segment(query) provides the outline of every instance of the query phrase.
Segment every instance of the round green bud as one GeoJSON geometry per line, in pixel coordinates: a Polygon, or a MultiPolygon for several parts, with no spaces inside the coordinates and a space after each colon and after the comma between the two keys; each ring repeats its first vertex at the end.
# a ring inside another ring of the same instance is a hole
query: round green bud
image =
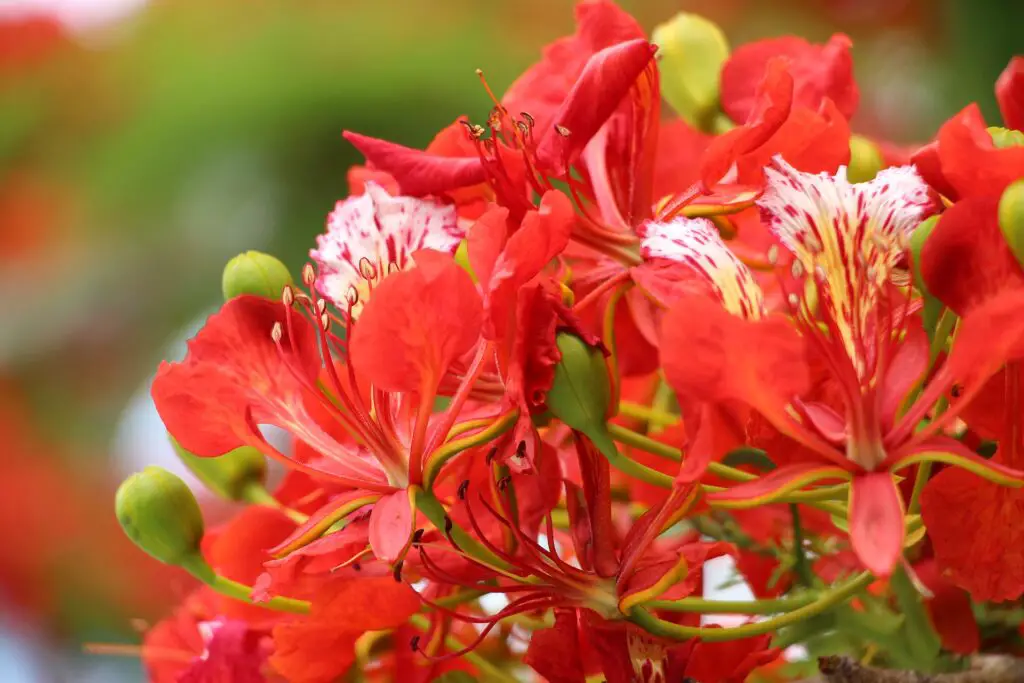
{"type": "Polygon", "coordinates": [[[878,147],[868,139],[859,135],[852,135],[850,141],[851,156],[847,173],[848,180],[853,183],[867,182],[874,178],[884,165],[884,161],[878,147]]]}
{"type": "Polygon", "coordinates": [[[611,398],[611,385],[604,356],[600,349],[590,346],[574,334],[562,332],[556,336],[556,344],[561,354],[561,359],[555,367],[552,385],[547,394],[546,403],[551,413],[569,427],[587,434],[604,428],[611,398]]]}
{"type": "Polygon", "coordinates": [[[729,55],[728,43],[721,29],[714,23],[698,15],[683,12],[655,28],[651,40],[657,45],[662,96],[686,122],[699,129],[710,133],[719,110],[720,88],[720,72],[729,55]]]}
{"type": "Polygon", "coordinates": [[[1000,228],[1008,245],[1019,263],[1024,264],[1024,177],[1010,184],[1004,191],[1000,199],[998,207],[998,220],[1000,228]]]}
{"type": "Polygon", "coordinates": [[[998,127],[988,127],[988,131],[993,141],[994,146],[998,149],[1019,146],[1024,146],[1024,132],[1015,130],[998,127]]]}
{"type": "Polygon", "coordinates": [[[249,446],[242,446],[218,457],[199,457],[184,449],[177,441],[170,437],[171,442],[179,458],[196,477],[213,492],[223,498],[235,501],[243,501],[253,486],[263,487],[267,468],[265,456],[256,448],[249,446]]]}
{"type": "Polygon", "coordinates": [[[231,259],[225,267],[222,278],[222,288],[225,301],[241,295],[254,295],[275,299],[280,297],[284,287],[293,284],[293,279],[287,267],[277,258],[258,251],[247,251],[231,259]]]}
{"type": "Polygon", "coordinates": [[[116,516],[128,537],[145,552],[165,564],[179,566],[193,561],[200,556],[200,543],[204,534],[204,522],[198,503],[188,486],[178,477],[160,467],[150,466],[125,480],[117,490],[115,501],[116,516]]]}

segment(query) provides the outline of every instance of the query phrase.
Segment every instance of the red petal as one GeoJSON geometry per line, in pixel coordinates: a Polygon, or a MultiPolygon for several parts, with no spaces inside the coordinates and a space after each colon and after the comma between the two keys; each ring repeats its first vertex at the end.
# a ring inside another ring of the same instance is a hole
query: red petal
{"type": "Polygon", "coordinates": [[[176,683],[223,683],[227,681],[234,683],[266,683],[264,672],[266,660],[272,646],[267,632],[254,629],[246,621],[218,619],[205,622],[204,627],[210,635],[204,634],[205,645],[201,656],[197,657],[189,668],[175,679],[176,683]]]}
{"type": "Polygon", "coordinates": [[[552,126],[539,132],[541,137],[537,149],[538,165],[557,177],[564,176],[578,155],[619,106],[653,59],[654,47],[644,39],[636,39],[608,47],[594,54],[588,61],[579,78],[553,117],[552,126]],[[556,125],[569,130],[567,136],[555,129],[556,125]]]}
{"type": "Polygon", "coordinates": [[[367,460],[350,456],[351,448],[337,441],[320,424],[313,413],[322,412],[315,388],[320,366],[315,334],[308,320],[293,312],[290,333],[283,304],[254,296],[240,296],[226,303],[190,342],[185,360],[179,363],[162,363],[150,391],[157,409],[169,431],[184,448],[198,456],[218,456],[246,443],[270,453],[280,455],[264,440],[256,425],[276,425],[322,454],[322,459],[305,464],[294,461],[296,467],[322,473],[354,486],[379,487],[387,480],[378,467],[367,460]],[[277,349],[270,336],[275,324],[281,324],[283,353],[277,349]]]}
{"type": "Polygon", "coordinates": [[[658,137],[658,152],[656,156],[653,185],[653,198],[658,200],[668,195],[683,191],[699,180],[699,160],[714,137],[689,126],[682,118],[661,125],[658,137]]]}
{"type": "Polygon", "coordinates": [[[339,579],[326,584],[315,598],[309,617],[276,625],[273,631],[275,652],[270,661],[275,670],[292,683],[331,683],[343,675],[355,660],[354,643],[364,632],[396,628],[419,610],[420,601],[415,592],[404,584],[397,583],[389,576],[357,580],[339,579]]]}
{"type": "Polygon", "coordinates": [[[377,387],[387,391],[422,392],[433,393],[440,379],[452,361],[468,351],[478,339],[481,321],[481,304],[471,279],[449,256],[422,249],[414,255],[415,268],[387,276],[374,291],[355,326],[350,349],[354,365],[377,387]]]}
{"type": "Polygon", "coordinates": [[[477,219],[468,232],[468,254],[471,268],[478,282],[489,283],[494,266],[508,239],[508,222],[509,212],[507,208],[493,204],[477,219]]]}
{"type": "Polygon", "coordinates": [[[714,139],[708,147],[702,163],[701,178],[705,188],[709,189],[723,178],[740,156],[754,150],[770,139],[789,116],[793,102],[793,79],[783,59],[773,59],[768,62],[763,79],[758,87],[755,106],[744,124],[714,139]]]}
{"type": "Polygon", "coordinates": [[[586,679],[583,662],[580,656],[581,648],[576,610],[555,610],[555,622],[552,627],[539,630],[533,632],[523,661],[550,683],[584,683],[586,679]]]}
{"type": "Polygon", "coordinates": [[[891,574],[902,555],[904,535],[904,507],[899,491],[891,475],[887,472],[871,472],[854,477],[851,483],[849,501],[849,529],[851,544],[855,553],[868,570],[880,578],[886,577],[891,574]]]}
{"type": "Polygon", "coordinates": [[[1006,128],[1018,130],[1024,130],[1024,56],[1014,56],[996,82],[995,92],[1006,128]]]}
{"type": "Polygon", "coordinates": [[[389,173],[396,181],[405,195],[416,196],[436,194],[481,183],[486,180],[486,171],[478,157],[450,157],[411,148],[345,130],[344,137],[360,151],[375,168],[389,173]]]}
{"type": "Polygon", "coordinates": [[[960,201],[943,213],[921,250],[921,273],[929,291],[962,317],[973,307],[1006,289],[1024,287],[1024,272],[1009,248],[998,224],[998,196],[969,198],[960,201]]]}
{"type": "Polygon", "coordinates": [[[958,654],[967,655],[974,653],[980,648],[980,632],[974,616],[969,595],[952,583],[941,574],[937,563],[933,558],[914,565],[914,571],[933,596],[925,602],[933,626],[940,637],[944,648],[958,654]]]}
{"type": "Polygon", "coordinates": [[[243,296],[227,302],[189,343],[185,360],[179,363],[162,363],[152,385],[152,395],[158,411],[169,431],[186,450],[201,456],[221,455],[245,443],[253,432],[248,416],[250,412],[255,423],[270,423],[287,429],[291,420],[286,408],[300,413],[306,389],[287,367],[270,336],[275,323],[281,323],[285,332],[281,341],[283,348],[295,350],[286,357],[304,380],[315,382],[319,368],[314,331],[304,319],[294,316],[294,338],[288,338],[283,304],[259,297],[243,296]]]}
{"type": "Polygon", "coordinates": [[[922,327],[913,320],[904,337],[896,347],[891,360],[888,365],[882,387],[882,416],[889,421],[890,426],[899,406],[927,370],[929,355],[929,341],[922,327]]]}
{"type": "Polygon", "coordinates": [[[854,79],[850,48],[852,44],[849,38],[842,34],[835,34],[826,45],[814,45],[801,38],[788,36],[745,44],[734,51],[723,67],[721,77],[721,100],[724,111],[737,123],[746,123],[756,106],[756,91],[769,60],[779,57],[786,58],[794,83],[794,104],[816,110],[826,98],[832,100],[846,119],[852,117],[859,103],[859,90],[854,79]]]}
{"type": "MultiPolygon", "coordinates": [[[[915,151],[911,156],[910,160],[914,165],[923,179],[936,191],[945,197],[955,199],[957,195],[956,190],[949,182],[943,174],[938,141],[928,144],[915,151]]],[[[886,164],[890,165],[903,165],[901,164],[886,164]]]]}
{"type": "Polygon", "coordinates": [[[661,362],[669,382],[683,400],[697,399],[717,402],[735,400],[755,408],[767,416],[778,416],[790,398],[806,390],[809,380],[802,337],[783,319],[770,318],[760,321],[747,321],[727,313],[717,301],[699,295],[683,295],[663,319],[661,339],[661,362]]]}
{"type": "Polygon", "coordinates": [[[987,129],[980,110],[976,104],[972,104],[943,125],[938,134],[939,149],[943,174],[957,193],[957,198],[969,196],[999,196],[1008,185],[1024,175],[1024,147],[1018,146],[997,149],[987,129]]]}
{"type": "Polygon", "coordinates": [[[369,539],[372,550],[377,558],[390,564],[396,561],[410,540],[415,522],[415,511],[408,491],[401,490],[383,497],[375,504],[370,516],[369,539]]]}
{"type": "Polygon", "coordinates": [[[521,287],[540,273],[548,263],[565,249],[575,220],[575,214],[568,198],[560,192],[552,190],[544,194],[537,210],[526,214],[519,229],[510,237],[491,268],[489,281],[484,282],[486,323],[485,334],[490,340],[504,338],[513,322],[518,292],[521,287]]]}
{"type": "Polygon", "coordinates": [[[1024,317],[1020,313],[1024,308],[1024,290],[1018,289],[1002,293],[979,305],[963,317],[952,351],[940,371],[942,377],[936,377],[935,384],[939,386],[948,378],[959,382],[964,386],[960,401],[966,403],[1005,362],[1018,359],[1024,356],[1024,317]]]}
{"type": "Polygon", "coordinates": [[[780,155],[792,166],[808,173],[835,173],[840,165],[848,164],[850,157],[850,130],[847,121],[837,110],[831,100],[825,100],[819,111],[794,107],[788,118],[763,145],[737,160],[737,182],[751,184],[763,184],[763,169],[775,155],[780,155]]]}
{"type": "Polygon", "coordinates": [[[710,643],[699,641],[693,649],[685,668],[685,676],[702,683],[743,683],[754,669],[777,659],[782,653],[782,649],[770,647],[771,635],[765,635],[735,640],[710,643]]]}
{"type": "Polygon", "coordinates": [[[624,42],[644,37],[644,32],[635,20],[610,0],[587,0],[576,5],[577,32],[572,36],[560,38],[546,47],[541,61],[531,67],[518,78],[507,91],[502,100],[503,105],[514,115],[526,110],[534,119],[540,131],[550,130],[554,115],[579,77],[588,59],[597,51],[624,42]]]}
{"type": "Polygon", "coordinates": [[[927,484],[921,499],[922,513],[938,564],[954,583],[968,591],[977,602],[1015,600],[1024,594],[1024,529],[1018,521],[1024,517],[1024,489],[1012,489],[989,482],[959,468],[949,468],[942,471],[927,484]]]}

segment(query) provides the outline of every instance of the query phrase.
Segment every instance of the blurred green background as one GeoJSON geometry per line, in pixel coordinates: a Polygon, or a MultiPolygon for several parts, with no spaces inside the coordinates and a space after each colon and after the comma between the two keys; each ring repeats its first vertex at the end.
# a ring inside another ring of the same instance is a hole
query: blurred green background
{"type": "MultiPolygon", "coordinates": [[[[0,654],[0,681],[141,681],[138,663],[80,654],[83,642],[129,642],[188,589],[178,575],[161,570],[122,540],[111,511],[112,490],[121,476],[169,453],[146,399],[146,385],[159,360],[180,353],[181,340],[219,300],[219,274],[226,259],[250,247],[277,253],[297,271],[334,202],[346,194],[346,168],[360,160],[339,136],[344,127],[418,146],[461,113],[482,120],[491,105],[473,71],[480,67],[498,93],[538,56],[543,44],[574,29],[569,0],[76,0],[0,0],[0,432],[0,654]]],[[[1013,53],[1024,51],[1024,3],[995,0],[623,0],[648,30],[678,10],[698,11],[720,22],[733,44],[789,32],[822,42],[835,30],[851,34],[863,97],[854,129],[903,144],[927,140],[942,121],[970,101],[980,101],[991,123],[998,123],[991,84],[1013,53]]]]}

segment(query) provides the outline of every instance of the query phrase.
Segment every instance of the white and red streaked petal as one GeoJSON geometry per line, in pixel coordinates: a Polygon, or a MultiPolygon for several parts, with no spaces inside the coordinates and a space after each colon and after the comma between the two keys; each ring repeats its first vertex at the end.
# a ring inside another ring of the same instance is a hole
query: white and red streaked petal
{"type": "Polygon", "coordinates": [[[748,267],[738,259],[722,240],[717,229],[710,220],[702,218],[684,218],[680,217],[665,223],[649,222],[641,227],[641,254],[645,259],[662,258],[683,264],[690,268],[708,283],[730,313],[748,319],[760,319],[765,313],[763,294],[748,267]]]}
{"type": "Polygon", "coordinates": [[[931,204],[926,185],[911,165],[883,170],[870,182],[852,184],[847,180],[845,166],[836,175],[799,172],[777,155],[765,170],[766,190],[757,203],[769,228],[794,255],[804,271],[813,275],[828,314],[834,321],[847,353],[862,378],[869,372],[863,353],[864,335],[870,335],[870,316],[875,311],[881,287],[893,277],[893,270],[906,251],[907,239],[925,216],[931,204]]]}
{"type": "Polygon", "coordinates": [[[411,255],[417,250],[426,248],[454,254],[466,231],[458,223],[455,207],[432,200],[401,196],[392,196],[376,183],[366,182],[366,193],[339,201],[327,219],[327,231],[317,238],[317,248],[309,253],[318,266],[319,276],[316,285],[321,294],[342,310],[357,316],[373,288],[388,274],[409,267],[412,262],[411,255]]]}

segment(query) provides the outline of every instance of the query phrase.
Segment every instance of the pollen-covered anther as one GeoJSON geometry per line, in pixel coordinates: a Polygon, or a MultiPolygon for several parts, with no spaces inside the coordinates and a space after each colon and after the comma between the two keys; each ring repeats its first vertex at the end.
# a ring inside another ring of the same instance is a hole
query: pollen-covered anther
{"type": "Polygon", "coordinates": [[[435,200],[390,195],[376,183],[367,182],[365,193],[339,202],[328,217],[326,232],[317,238],[317,247],[310,254],[317,267],[310,266],[302,272],[304,281],[314,285],[322,296],[350,317],[357,317],[377,285],[389,274],[403,270],[412,265],[412,254],[421,249],[430,249],[453,254],[465,235],[465,227],[459,225],[455,207],[435,200]]]}
{"type": "Polygon", "coordinates": [[[766,256],[767,260],[770,265],[774,266],[778,264],[779,253],[779,249],[777,245],[771,245],[768,250],[766,256]]]}
{"type": "Polygon", "coordinates": [[[329,330],[331,325],[331,321],[330,316],[326,313],[324,313],[319,316],[319,321],[322,328],[325,332],[329,330]]]}
{"type": "Polygon", "coordinates": [[[283,335],[283,330],[282,326],[280,322],[275,322],[271,330],[271,338],[274,343],[277,344],[281,342],[283,335]]]}
{"type": "Polygon", "coordinates": [[[358,265],[359,272],[363,279],[370,281],[374,280],[377,275],[377,268],[366,258],[364,257],[359,260],[358,265]]]}
{"type": "Polygon", "coordinates": [[[290,307],[293,305],[295,298],[294,289],[290,286],[286,285],[282,290],[281,296],[282,302],[285,307],[290,307]]]}
{"type": "Polygon", "coordinates": [[[807,273],[801,261],[793,261],[791,268],[791,275],[796,279],[800,279],[807,273]]]}
{"type": "Polygon", "coordinates": [[[322,298],[316,299],[316,307],[318,314],[323,314],[326,312],[327,306],[326,300],[322,298]]]}
{"type": "Polygon", "coordinates": [[[556,124],[554,128],[557,134],[563,137],[568,137],[572,134],[570,130],[564,126],[556,124]]]}
{"type": "Polygon", "coordinates": [[[316,271],[313,265],[307,262],[302,269],[302,280],[307,287],[312,287],[316,281],[316,271]]]}

